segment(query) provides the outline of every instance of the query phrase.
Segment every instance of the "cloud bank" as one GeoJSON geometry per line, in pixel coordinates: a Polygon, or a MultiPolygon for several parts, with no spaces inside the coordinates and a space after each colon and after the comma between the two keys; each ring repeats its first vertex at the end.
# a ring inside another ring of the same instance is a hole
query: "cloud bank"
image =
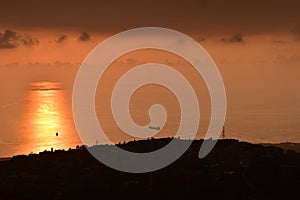
{"type": "Polygon", "coordinates": [[[65,39],[66,41],[68,36],[64,34],[63,34],[59,36],[56,40],[57,43],[61,43],[65,41],[65,39]]]}
{"type": "Polygon", "coordinates": [[[222,38],[220,40],[225,43],[241,43],[245,42],[245,41],[242,34],[238,33],[236,34],[234,34],[228,37],[222,38]]]}
{"type": "Polygon", "coordinates": [[[15,31],[9,29],[3,30],[5,31],[0,32],[0,47],[1,49],[5,49],[16,48],[23,45],[24,46],[31,46],[39,44],[39,41],[35,39],[33,39],[30,35],[19,33],[15,31]]]}
{"type": "Polygon", "coordinates": [[[91,39],[90,35],[86,32],[81,32],[78,38],[78,42],[79,41],[85,42],[90,40],[91,39]]]}

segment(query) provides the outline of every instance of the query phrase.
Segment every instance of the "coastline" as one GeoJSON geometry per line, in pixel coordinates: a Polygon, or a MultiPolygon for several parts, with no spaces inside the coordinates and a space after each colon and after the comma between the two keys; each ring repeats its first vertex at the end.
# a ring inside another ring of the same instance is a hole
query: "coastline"
{"type": "MultiPolygon", "coordinates": [[[[261,145],[267,147],[277,147],[285,151],[289,150],[294,151],[298,153],[300,153],[300,143],[294,142],[288,142],[270,143],[269,142],[263,143],[254,143],[249,141],[241,140],[234,138],[227,138],[225,139],[220,139],[217,141],[226,140],[235,140],[239,142],[243,142],[248,143],[255,145],[261,145]]],[[[51,151],[43,150],[45,151],[31,153],[25,154],[27,153],[22,154],[18,154],[9,156],[0,157],[0,162],[10,160],[14,157],[19,156],[28,156],[31,154],[39,154],[45,152],[49,152],[51,151]]],[[[117,146],[121,144],[125,144],[134,142],[135,141],[146,141],[148,140],[140,139],[142,140],[126,141],[122,142],[124,143],[119,142],[118,144],[114,144],[117,146]]],[[[68,150],[62,149],[54,149],[57,151],[68,151],[68,150]]],[[[156,140],[165,139],[169,139],[167,138],[156,138],[156,140]]],[[[195,139],[195,141],[201,141],[204,139],[195,139]]],[[[75,148],[71,148],[70,146],[69,150],[73,150],[77,149],[75,148]]],[[[79,145],[77,145],[77,147],[78,149],[79,145]]]]}
{"type": "MultiPolygon", "coordinates": [[[[164,195],[171,197],[178,197],[178,195],[198,195],[202,197],[233,199],[274,199],[292,197],[297,194],[300,177],[300,153],[290,150],[284,150],[278,147],[266,146],[228,139],[218,141],[214,149],[203,159],[198,159],[198,153],[203,140],[195,140],[190,147],[180,158],[170,165],[157,171],[139,174],[124,173],[110,168],[100,162],[90,155],[85,146],[78,147],[77,149],[46,151],[35,154],[13,156],[11,160],[0,162],[0,193],[10,197],[17,194],[17,198],[38,199],[42,197],[46,199],[81,199],[98,195],[105,197],[118,196],[147,195],[144,197],[160,197],[164,195]]],[[[167,144],[172,138],[163,138],[161,139],[139,140],[117,145],[121,148],[135,152],[147,152],[158,149],[167,144]]],[[[101,148],[100,144],[88,148],[101,148]]],[[[183,143],[184,140],[177,140],[183,143]]]]}

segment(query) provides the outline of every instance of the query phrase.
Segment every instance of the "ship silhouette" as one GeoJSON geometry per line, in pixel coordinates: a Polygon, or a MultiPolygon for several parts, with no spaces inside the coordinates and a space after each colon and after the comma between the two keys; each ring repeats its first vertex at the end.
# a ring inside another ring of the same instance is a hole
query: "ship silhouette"
{"type": "Polygon", "coordinates": [[[159,126],[149,126],[149,130],[150,129],[158,130],[159,132],[160,128],[159,126]]]}

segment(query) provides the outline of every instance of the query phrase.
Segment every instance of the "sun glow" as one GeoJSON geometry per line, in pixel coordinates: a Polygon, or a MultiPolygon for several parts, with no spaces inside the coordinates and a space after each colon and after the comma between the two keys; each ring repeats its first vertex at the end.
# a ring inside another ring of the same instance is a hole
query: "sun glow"
{"type": "Polygon", "coordinates": [[[71,147],[69,144],[77,140],[76,134],[71,130],[74,130],[72,126],[72,122],[66,120],[70,119],[69,112],[65,102],[65,98],[64,91],[60,83],[54,82],[35,82],[30,85],[30,89],[28,93],[27,101],[29,102],[25,118],[25,122],[24,124],[26,132],[25,133],[27,137],[25,138],[28,140],[27,144],[31,144],[26,146],[27,152],[38,152],[46,150],[55,149],[61,149],[71,147]]]}

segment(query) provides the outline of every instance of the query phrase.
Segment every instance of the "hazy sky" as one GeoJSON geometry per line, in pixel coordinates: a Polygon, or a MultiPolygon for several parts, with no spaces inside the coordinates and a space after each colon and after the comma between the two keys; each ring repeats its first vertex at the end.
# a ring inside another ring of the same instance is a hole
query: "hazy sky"
{"type": "MultiPolygon", "coordinates": [[[[269,1],[250,0],[244,1],[235,0],[225,1],[221,0],[175,1],[149,1],[141,0],[128,2],[124,1],[76,1],[69,2],[28,0],[30,1],[2,1],[0,8],[0,47],[2,63],[25,62],[37,62],[66,61],[77,60],[79,63],[82,57],[77,54],[85,54],[100,41],[111,35],[127,29],[144,26],[159,26],[174,29],[188,34],[205,45],[205,41],[216,42],[220,46],[227,46],[231,44],[243,44],[246,49],[248,44],[263,43],[273,49],[286,52],[287,48],[292,48],[287,59],[300,59],[296,53],[300,38],[300,22],[299,1],[293,0],[281,1],[277,0],[269,1]],[[71,51],[75,45],[78,53],[71,52],[66,56],[58,56],[62,53],[58,49],[71,51]],[[26,57],[18,58],[18,53],[23,55],[27,50],[26,57]],[[72,42],[70,49],[65,47],[72,42]],[[8,59],[12,56],[17,56],[16,59],[8,59]]],[[[280,57],[285,58],[284,54],[276,53],[280,57]]],[[[262,52],[269,53],[262,48],[262,52]]],[[[217,59],[222,55],[216,55],[217,59]]]]}
{"type": "MultiPolygon", "coordinates": [[[[189,35],[202,44],[218,65],[229,87],[236,87],[230,83],[241,85],[261,84],[260,87],[287,88],[278,84],[288,85],[288,88],[297,86],[300,60],[300,14],[299,10],[300,4],[298,0],[291,0],[281,1],[277,0],[269,1],[249,0],[245,1],[235,0],[225,1],[221,0],[201,1],[149,1],[141,0],[128,2],[124,1],[74,1],[70,2],[29,0],[27,1],[2,1],[0,8],[0,65],[9,67],[22,66],[26,69],[24,73],[28,72],[28,67],[35,71],[36,76],[46,80],[49,75],[47,68],[50,71],[63,66],[68,69],[70,64],[76,69],[90,51],[102,40],[120,31],[141,26],[158,26],[175,29],[189,35]],[[40,67],[44,67],[42,72],[40,67]]],[[[73,71],[72,78],[77,71],[73,71]]],[[[255,90],[260,88],[254,86],[255,90]]],[[[32,70],[27,73],[32,74],[32,70]]]]}
{"type": "MultiPolygon", "coordinates": [[[[100,42],[112,35],[127,29],[146,26],[156,26],[174,29],[182,32],[194,38],[205,48],[214,60],[219,68],[223,77],[228,97],[228,115],[229,121],[234,112],[239,112],[245,109],[262,110],[267,113],[269,108],[283,116],[293,116],[299,114],[300,102],[299,86],[300,60],[300,2],[296,0],[274,0],[270,1],[250,0],[221,0],[175,1],[171,0],[157,1],[134,0],[130,1],[43,1],[38,0],[18,1],[1,1],[0,6],[0,76],[1,82],[0,89],[2,93],[0,97],[7,95],[17,96],[16,91],[12,94],[6,92],[9,87],[21,88],[27,86],[28,82],[43,80],[58,81],[63,83],[66,87],[71,88],[79,65],[92,49],[100,42]]],[[[128,63],[143,61],[143,56],[128,58],[119,62],[128,63]]],[[[2,98],[0,103],[7,102],[9,98],[2,98]]],[[[265,124],[266,127],[274,125],[274,121],[269,124],[265,124]]],[[[263,119],[259,122],[268,121],[263,119]]]]}
{"type": "MultiPolygon", "coordinates": [[[[205,41],[214,41],[221,45],[228,45],[233,43],[254,44],[255,42],[268,44],[272,49],[280,46],[279,51],[294,43],[299,44],[300,34],[300,22],[299,1],[295,0],[279,1],[280,0],[268,1],[251,0],[243,1],[235,0],[225,1],[221,0],[201,1],[149,1],[141,0],[128,2],[124,1],[76,1],[69,2],[28,0],[30,1],[2,1],[0,8],[0,47],[2,63],[12,63],[13,59],[6,58],[15,55],[22,54],[27,51],[34,51],[33,56],[29,53],[26,57],[17,59],[13,62],[38,62],[44,60],[49,62],[59,60],[70,60],[78,58],[72,51],[67,57],[56,55],[62,53],[56,49],[66,50],[66,43],[72,43],[70,50],[77,45],[81,45],[81,49],[89,49],[75,54],[85,54],[100,41],[108,36],[127,29],[144,26],[159,26],[174,29],[188,34],[205,45],[205,41]],[[47,57],[43,51],[52,52],[47,57]],[[23,48],[23,51],[17,50],[23,48]]],[[[286,59],[299,59],[299,55],[294,55],[294,49],[286,59]]]]}
{"type": "Polygon", "coordinates": [[[289,33],[299,25],[299,9],[300,3],[296,0],[274,0],[270,1],[248,0],[244,1],[234,0],[211,0],[179,1],[166,0],[162,1],[139,0],[125,1],[117,1],[113,0],[109,1],[81,1],[75,0],[71,2],[65,1],[49,1],[29,0],[24,2],[14,1],[1,1],[0,13],[1,25],[5,27],[28,29],[70,29],[84,31],[91,31],[102,33],[113,32],[141,26],[160,26],[177,29],[181,31],[187,31],[209,33],[217,35],[221,35],[226,32],[243,32],[246,34],[258,34],[272,32],[280,32],[289,33]]]}

